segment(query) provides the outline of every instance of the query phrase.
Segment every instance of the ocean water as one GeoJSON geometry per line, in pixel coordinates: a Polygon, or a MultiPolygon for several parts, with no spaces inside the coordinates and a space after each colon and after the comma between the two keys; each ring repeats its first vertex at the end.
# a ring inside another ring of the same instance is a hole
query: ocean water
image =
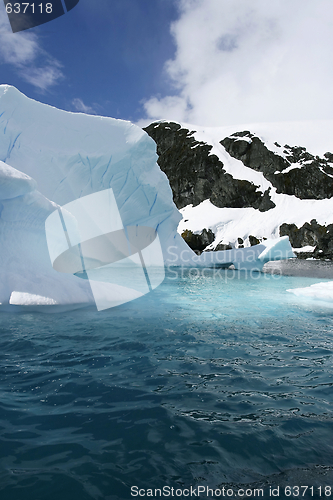
{"type": "Polygon", "coordinates": [[[153,292],[131,303],[99,313],[93,309],[57,314],[22,312],[18,314],[2,313],[0,317],[0,500],[109,500],[139,498],[279,498],[330,498],[333,490],[333,368],[333,305],[299,299],[285,290],[309,285],[333,277],[332,263],[296,262],[267,266],[266,272],[249,274],[226,270],[185,271],[179,268],[169,269],[162,285],[153,292]]]}

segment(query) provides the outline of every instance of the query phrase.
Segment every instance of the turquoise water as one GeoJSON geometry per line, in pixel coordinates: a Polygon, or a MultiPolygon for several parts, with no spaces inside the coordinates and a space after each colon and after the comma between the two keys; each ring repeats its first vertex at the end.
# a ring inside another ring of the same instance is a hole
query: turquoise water
{"type": "Polygon", "coordinates": [[[285,290],[323,281],[321,273],[331,277],[331,264],[298,264],[298,270],[284,273],[315,275],[321,278],[258,273],[251,276],[230,270],[197,272],[169,270],[163,284],[153,292],[131,303],[99,313],[92,309],[54,315],[37,313],[1,314],[0,369],[1,387],[0,410],[0,500],[67,500],[144,498],[131,496],[131,485],[146,490],[168,486],[181,491],[190,487],[228,488],[235,497],[240,488],[263,488],[264,498],[272,498],[268,489],[280,487],[279,498],[288,498],[286,486],[306,485],[313,488],[297,498],[328,498],[333,484],[333,434],[332,403],[333,307],[319,302],[301,301],[285,290]]]}

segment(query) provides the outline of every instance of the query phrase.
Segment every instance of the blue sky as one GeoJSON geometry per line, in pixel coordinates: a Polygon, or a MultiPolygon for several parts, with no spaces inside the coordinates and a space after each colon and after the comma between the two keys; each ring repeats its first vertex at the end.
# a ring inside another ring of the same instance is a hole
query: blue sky
{"type": "MultiPolygon", "coordinates": [[[[24,53],[29,45],[36,44],[31,49],[35,54],[27,54],[26,60],[15,64],[16,57],[7,56],[0,66],[0,82],[13,85],[30,97],[66,110],[86,111],[118,118],[136,120],[143,115],[142,101],[153,95],[172,91],[169,80],[163,69],[165,61],[174,56],[175,46],[170,31],[170,23],[177,18],[177,9],[174,0],[80,0],[79,4],[65,15],[53,21],[20,33],[7,33],[6,43],[11,43],[15,37],[18,52],[24,53]],[[39,74],[31,75],[31,68],[40,68],[39,74]]],[[[10,29],[2,1],[0,7],[3,18],[2,29],[10,29]]]]}
{"type": "Polygon", "coordinates": [[[0,0],[0,82],[11,84],[30,97],[66,110],[87,112],[131,120],[140,124],[146,124],[157,119],[165,119],[209,126],[281,121],[295,121],[333,119],[333,93],[331,89],[333,77],[333,0],[176,0],[80,0],[79,4],[67,14],[45,25],[15,34],[11,32],[4,6],[0,0]]]}

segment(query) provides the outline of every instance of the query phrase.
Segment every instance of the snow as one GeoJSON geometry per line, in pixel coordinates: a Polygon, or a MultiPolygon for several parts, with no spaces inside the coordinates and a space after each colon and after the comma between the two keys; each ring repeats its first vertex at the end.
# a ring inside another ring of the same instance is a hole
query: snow
{"type": "Polygon", "coordinates": [[[296,169],[300,169],[308,163],[311,163],[309,162],[305,162],[301,164],[302,163],[296,162],[298,163],[293,163],[288,167],[281,171],[276,171],[275,174],[284,174],[288,173],[292,170],[296,169]]]}
{"type": "Polygon", "coordinates": [[[248,238],[250,234],[257,237],[270,239],[279,237],[279,226],[284,223],[294,223],[299,227],[315,218],[319,224],[324,225],[333,223],[333,199],[315,200],[302,200],[293,196],[277,194],[274,187],[271,192],[272,199],[276,207],[265,212],[261,212],[252,208],[219,208],[215,206],[207,199],[195,207],[189,205],[180,210],[183,218],[179,225],[178,230],[180,234],[187,228],[195,233],[201,232],[203,228],[211,229],[216,236],[215,242],[209,247],[213,247],[220,242],[237,246],[237,237],[243,238],[246,246],[250,245],[248,238]]]}
{"type": "Polygon", "coordinates": [[[293,248],[293,252],[300,253],[310,253],[314,251],[315,250],[315,246],[312,246],[308,245],[300,248],[293,248]]]}
{"type": "MultiPolygon", "coordinates": [[[[180,234],[186,229],[198,234],[205,228],[213,231],[217,238],[209,248],[213,248],[219,243],[229,244],[233,247],[238,247],[237,238],[243,238],[246,247],[250,245],[248,236],[252,235],[260,239],[265,238],[269,239],[279,237],[279,226],[284,223],[295,224],[299,227],[315,218],[319,224],[324,225],[333,223],[333,199],[315,200],[306,199],[302,200],[294,196],[278,194],[275,187],[265,178],[263,174],[245,166],[241,161],[231,157],[220,143],[222,139],[237,132],[248,130],[262,140],[270,150],[284,157],[284,145],[305,147],[311,154],[322,155],[328,151],[333,151],[331,131],[333,127],[333,120],[308,122],[293,122],[235,125],[227,127],[205,128],[183,123],[182,127],[196,132],[192,135],[197,141],[201,141],[213,146],[211,153],[216,155],[222,161],[224,170],[235,178],[248,181],[256,185],[262,193],[270,188],[270,196],[276,207],[266,212],[261,212],[252,208],[219,208],[215,206],[207,199],[195,207],[189,205],[180,210],[183,218],[178,227],[180,234]],[[282,146],[276,146],[275,141],[282,146]]],[[[300,164],[293,164],[283,172],[298,168],[302,168],[300,164]]],[[[239,140],[252,140],[247,137],[240,137],[239,140]]]]}
{"type": "MultiPolygon", "coordinates": [[[[332,152],[332,138],[333,120],[315,120],[311,121],[303,121],[299,122],[295,121],[256,123],[249,123],[219,127],[200,127],[182,122],[182,127],[197,131],[194,135],[196,140],[205,142],[212,144],[212,139],[217,148],[220,141],[236,132],[249,131],[254,135],[258,136],[262,139],[269,149],[284,157],[283,150],[285,145],[294,146],[301,146],[306,148],[308,152],[314,155],[322,156],[327,152],[332,152]],[[275,142],[281,145],[281,147],[276,147],[275,142]]],[[[212,154],[216,154],[214,150],[212,154]]]]}

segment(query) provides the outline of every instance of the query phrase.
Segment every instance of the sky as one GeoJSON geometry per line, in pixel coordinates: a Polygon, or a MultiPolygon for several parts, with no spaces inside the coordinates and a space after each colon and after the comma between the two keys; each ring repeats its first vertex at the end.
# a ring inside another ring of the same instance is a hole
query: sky
{"type": "Polygon", "coordinates": [[[62,109],[125,119],[143,125],[159,119],[165,119],[207,126],[220,126],[244,123],[333,119],[333,4],[331,0],[81,0],[77,6],[66,14],[46,24],[15,34],[11,31],[4,4],[0,1],[0,83],[13,85],[29,97],[62,109]]]}

